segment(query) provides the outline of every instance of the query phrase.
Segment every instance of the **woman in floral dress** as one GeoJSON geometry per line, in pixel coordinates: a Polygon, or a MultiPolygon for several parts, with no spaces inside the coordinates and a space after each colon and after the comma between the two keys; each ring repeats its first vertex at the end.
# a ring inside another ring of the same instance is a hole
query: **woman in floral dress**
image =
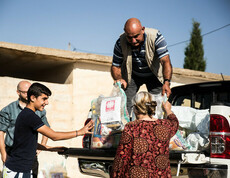
{"type": "Polygon", "coordinates": [[[170,138],[174,136],[178,129],[178,120],[171,110],[171,105],[168,101],[162,104],[164,110],[167,117],[166,119],[157,119],[151,116],[155,115],[156,102],[152,100],[152,96],[147,92],[139,92],[133,99],[133,109],[137,120],[128,123],[125,127],[121,137],[120,141],[114,161],[111,177],[116,178],[150,178],[164,177],[166,178],[171,177],[171,173],[169,157],[169,144],[170,138]]]}

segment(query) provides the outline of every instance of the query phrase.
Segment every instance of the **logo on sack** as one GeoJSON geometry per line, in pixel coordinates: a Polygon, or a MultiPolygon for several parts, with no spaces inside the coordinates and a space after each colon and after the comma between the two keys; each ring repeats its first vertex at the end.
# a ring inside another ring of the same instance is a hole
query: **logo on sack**
{"type": "Polygon", "coordinates": [[[114,111],[115,109],[115,100],[109,100],[111,101],[107,101],[106,104],[106,112],[114,111]]]}

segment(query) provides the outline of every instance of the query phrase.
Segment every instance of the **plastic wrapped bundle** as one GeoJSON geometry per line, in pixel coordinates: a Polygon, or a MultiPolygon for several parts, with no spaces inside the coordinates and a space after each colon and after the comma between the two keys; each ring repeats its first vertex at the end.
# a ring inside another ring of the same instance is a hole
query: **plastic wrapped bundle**
{"type": "Polygon", "coordinates": [[[109,97],[100,96],[96,99],[93,100],[91,104],[92,114],[92,119],[94,120],[95,124],[93,133],[92,138],[92,143],[91,147],[94,148],[109,148],[113,147],[116,148],[119,143],[120,135],[126,123],[129,122],[129,117],[128,112],[126,106],[126,96],[122,88],[121,87],[120,83],[116,83],[118,84],[114,85],[113,89],[109,97]]]}

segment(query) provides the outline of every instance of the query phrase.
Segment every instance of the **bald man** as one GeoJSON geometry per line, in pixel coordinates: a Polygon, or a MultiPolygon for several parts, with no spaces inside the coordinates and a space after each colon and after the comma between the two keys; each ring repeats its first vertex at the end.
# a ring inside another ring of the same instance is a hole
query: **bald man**
{"type": "Polygon", "coordinates": [[[124,32],[119,38],[116,42],[114,49],[113,60],[111,68],[111,74],[115,82],[120,81],[124,88],[125,92],[127,96],[127,108],[130,114],[132,105],[131,101],[142,85],[145,84],[149,92],[153,94],[160,94],[164,95],[166,93],[169,98],[170,93],[171,95],[170,83],[172,75],[172,67],[166,42],[163,36],[159,30],[150,28],[145,28],[137,18],[131,18],[126,21],[124,28],[124,32]]]}
{"type": "MultiPolygon", "coordinates": [[[[27,81],[20,81],[17,86],[17,93],[19,98],[18,100],[11,103],[5,107],[0,111],[0,149],[2,162],[5,163],[7,156],[10,156],[10,153],[12,148],[14,136],[15,123],[18,115],[24,108],[27,104],[27,92],[29,88],[31,85],[31,83],[27,81]],[[4,136],[6,133],[5,140],[4,142],[4,136]]],[[[49,124],[46,117],[46,112],[44,109],[41,113],[41,111],[36,111],[36,114],[41,118],[45,125],[49,126],[49,124]]],[[[37,177],[38,171],[38,163],[37,158],[36,156],[35,161],[33,167],[33,177],[37,177]]],[[[42,136],[41,145],[46,145],[48,138],[44,136],[42,136]]],[[[38,151],[37,154],[39,153],[38,151]]]]}

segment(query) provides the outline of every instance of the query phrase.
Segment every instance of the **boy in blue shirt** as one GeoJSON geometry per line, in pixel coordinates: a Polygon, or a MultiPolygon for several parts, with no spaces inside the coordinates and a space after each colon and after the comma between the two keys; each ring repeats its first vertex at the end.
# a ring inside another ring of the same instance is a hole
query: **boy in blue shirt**
{"type": "MultiPolygon", "coordinates": [[[[0,111],[0,148],[1,158],[4,165],[6,160],[11,154],[11,151],[13,143],[15,125],[17,117],[21,111],[25,108],[28,103],[27,96],[27,92],[31,84],[29,81],[23,80],[18,83],[16,91],[19,99],[9,104],[0,111]]],[[[38,165],[39,167],[38,159],[37,157],[41,150],[37,150],[37,154],[34,161],[33,166],[32,173],[33,171],[33,178],[37,178],[38,172],[38,165]]],[[[45,108],[42,112],[38,110],[35,112],[48,127],[50,127],[46,117],[46,113],[45,108]]],[[[43,135],[41,141],[42,146],[47,144],[48,138],[43,135]]]]}
{"type": "Polygon", "coordinates": [[[3,170],[3,178],[10,177],[17,177],[22,175],[23,178],[31,178],[31,172],[33,160],[36,155],[36,151],[37,149],[49,151],[61,151],[65,148],[61,147],[51,147],[42,145],[37,143],[38,132],[46,136],[54,141],[60,140],[64,140],[76,137],[82,135],[92,132],[88,132],[93,128],[93,121],[90,122],[85,126],[81,129],[77,131],[63,132],[57,132],[53,130],[47,126],[43,123],[40,117],[35,114],[35,111],[40,110],[38,111],[43,111],[45,106],[48,105],[48,99],[51,95],[51,91],[45,86],[39,83],[35,83],[30,86],[27,94],[28,96],[28,104],[21,112],[18,116],[15,126],[14,139],[13,147],[11,153],[11,157],[6,160],[3,170]]]}

